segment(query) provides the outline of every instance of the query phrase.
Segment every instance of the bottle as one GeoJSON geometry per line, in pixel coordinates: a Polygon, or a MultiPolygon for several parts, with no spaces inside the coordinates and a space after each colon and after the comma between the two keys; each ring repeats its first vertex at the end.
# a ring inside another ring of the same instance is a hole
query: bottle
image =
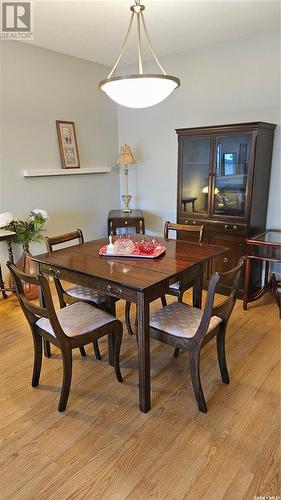
{"type": "Polygon", "coordinates": [[[107,254],[115,254],[115,248],[113,243],[112,242],[112,237],[110,234],[109,239],[109,244],[107,246],[107,254]]]}

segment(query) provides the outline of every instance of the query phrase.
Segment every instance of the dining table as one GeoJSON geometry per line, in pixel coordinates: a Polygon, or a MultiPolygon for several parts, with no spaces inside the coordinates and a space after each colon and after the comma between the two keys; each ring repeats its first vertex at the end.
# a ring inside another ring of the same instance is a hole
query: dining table
{"type": "MultiPolygon", "coordinates": [[[[208,261],[226,252],[228,248],[206,244],[193,243],[181,240],[168,240],[157,238],[160,244],[165,246],[165,252],[155,259],[99,255],[100,248],[109,243],[105,238],[91,241],[32,257],[37,265],[38,273],[49,275],[71,283],[93,288],[111,298],[111,311],[114,315],[116,299],[122,299],[136,304],[137,314],[137,339],[139,382],[139,406],[141,411],[145,413],[151,409],[150,345],[149,324],[149,304],[167,293],[170,285],[178,280],[182,287],[189,283],[193,283],[193,306],[201,308],[203,280],[203,265],[208,261]]],[[[113,365],[113,348],[109,339],[109,361],[113,365]]]]}

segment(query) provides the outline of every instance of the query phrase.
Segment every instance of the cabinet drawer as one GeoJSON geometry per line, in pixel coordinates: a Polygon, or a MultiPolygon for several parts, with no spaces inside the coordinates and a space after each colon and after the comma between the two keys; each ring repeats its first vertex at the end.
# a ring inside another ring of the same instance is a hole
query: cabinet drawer
{"type": "Polygon", "coordinates": [[[122,220],[118,219],[116,219],[112,221],[113,226],[118,227],[137,227],[139,224],[139,220],[137,219],[126,219],[122,220]]]}
{"type": "Polygon", "coordinates": [[[194,218],[179,217],[179,223],[183,224],[194,225],[204,225],[204,231],[213,231],[227,233],[235,235],[236,234],[246,235],[246,224],[239,223],[226,221],[208,220],[204,219],[194,218]]]}
{"type": "MultiPolygon", "coordinates": [[[[233,268],[237,263],[240,257],[246,254],[246,243],[243,238],[235,237],[227,234],[214,234],[210,236],[210,243],[216,245],[227,247],[228,249],[226,253],[211,260],[211,274],[217,271],[220,272],[225,272],[233,268]]],[[[231,277],[228,279],[232,279],[231,277]]]]}

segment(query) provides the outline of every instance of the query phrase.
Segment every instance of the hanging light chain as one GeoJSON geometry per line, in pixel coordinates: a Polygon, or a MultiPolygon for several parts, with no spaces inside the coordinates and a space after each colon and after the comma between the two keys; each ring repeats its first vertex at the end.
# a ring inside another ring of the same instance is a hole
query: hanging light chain
{"type": "Polygon", "coordinates": [[[138,12],[137,17],[137,25],[138,43],[138,54],[139,72],[141,74],[143,74],[143,68],[142,57],[141,42],[141,38],[140,21],[140,15],[138,12]]]}
{"type": "Polygon", "coordinates": [[[147,39],[148,44],[151,52],[157,64],[164,75],[167,75],[166,71],[164,69],[158,59],[154,51],[149,37],[144,19],[143,13],[141,11],[140,13],[141,17],[145,34],[147,39]]]}
{"type": "Polygon", "coordinates": [[[140,0],[135,0],[135,6],[131,6],[131,10],[132,12],[128,29],[120,54],[116,61],[116,62],[107,77],[107,79],[110,79],[114,73],[124,53],[127,46],[128,42],[129,35],[131,30],[134,16],[136,13],[137,19],[137,40],[138,60],[139,74],[143,74],[142,50],[141,39],[141,19],[142,21],[143,27],[150,50],[153,57],[158,66],[164,75],[168,75],[167,74],[164,69],[156,55],[153,49],[147,30],[143,14],[144,6],[140,4],[140,0]]]}
{"type": "Polygon", "coordinates": [[[107,77],[109,80],[115,71],[123,55],[127,45],[129,36],[131,29],[134,16],[134,14],[136,13],[132,12],[130,21],[127,33],[125,39],[124,43],[119,56],[115,64],[107,77]]]}

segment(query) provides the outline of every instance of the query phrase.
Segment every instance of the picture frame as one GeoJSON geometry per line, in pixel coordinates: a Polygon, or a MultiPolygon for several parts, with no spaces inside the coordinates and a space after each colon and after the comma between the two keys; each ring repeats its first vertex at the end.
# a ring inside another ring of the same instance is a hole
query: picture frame
{"type": "Polygon", "coordinates": [[[63,170],[64,169],[80,168],[80,162],[77,143],[76,133],[75,129],[75,125],[73,121],[68,121],[56,120],[56,124],[61,160],[63,170]]]}

